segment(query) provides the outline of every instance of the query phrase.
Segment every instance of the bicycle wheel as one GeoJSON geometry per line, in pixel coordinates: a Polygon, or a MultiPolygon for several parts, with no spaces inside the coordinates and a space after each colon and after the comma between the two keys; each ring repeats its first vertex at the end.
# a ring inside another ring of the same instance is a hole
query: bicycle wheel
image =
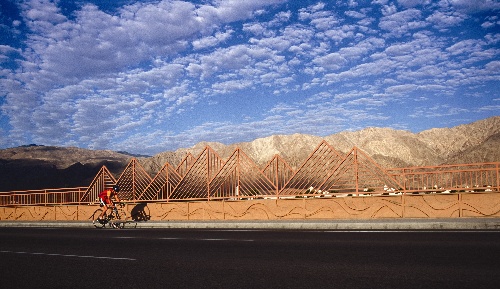
{"type": "Polygon", "coordinates": [[[103,210],[102,209],[98,209],[93,213],[92,218],[92,224],[97,228],[102,228],[104,227],[106,223],[105,222],[101,223],[97,221],[97,219],[101,214],[103,210]]]}
{"type": "Polygon", "coordinates": [[[115,213],[115,218],[114,222],[117,227],[118,228],[123,229],[125,226],[127,219],[127,214],[125,210],[121,208],[118,208],[117,211],[116,215],[115,213]]]}

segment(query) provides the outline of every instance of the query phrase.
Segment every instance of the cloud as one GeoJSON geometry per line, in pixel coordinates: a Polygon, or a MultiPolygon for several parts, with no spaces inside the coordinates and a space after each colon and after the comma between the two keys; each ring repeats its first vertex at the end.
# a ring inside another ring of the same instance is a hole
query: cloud
{"type": "Polygon", "coordinates": [[[410,31],[422,28],[429,24],[422,20],[422,14],[420,10],[414,9],[409,9],[402,11],[393,13],[386,16],[382,17],[379,23],[379,27],[384,30],[387,31],[387,35],[391,37],[400,37],[410,32],[410,31]]]}
{"type": "Polygon", "coordinates": [[[352,46],[341,48],[339,52],[344,58],[351,60],[356,60],[360,58],[368,55],[384,47],[385,47],[385,40],[380,38],[373,37],[369,37],[362,40],[352,46]]]}
{"type": "Polygon", "coordinates": [[[414,84],[405,84],[401,85],[397,85],[386,88],[386,93],[388,93],[392,95],[404,95],[417,89],[418,86],[414,84]]]}
{"type": "Polygon", "coordinates": [[[464,11],[468,13],[479,13],[477,12],[496,10],[500,9],[500,4],[498,1],[492,0],[477,0],[473,1],[463,0],[450,0],[452,1],[448,1],[449,5],[455,8],[455,9],[464,11]]]}
{"type": "Polygon", "coordinates": [[[364,14],[357,11],[348,11],[344,12],[344,14],[350,17],[356,18],[358,19],[362,19],[366,17],[364,14]]]}
{"type": "Polygon", "coordinates": [[[213,89],[212,93],[220,93],[224,94],[237,90],[239,90],[250,87],[253,83],[247,80],[227,80],[229,81],[215,83],[212,85],[212,89],[213,89]]]}
{"type": "MultiPolygon", "coordinates": [[[[160,61],[188,48],[188,40],[192,38],[195,49],[212,47],[229,39],[234,31],[229,29],[210,35],[221,24],[251,17],[257,9],[283,1],[254,1],[242,5],[236,1],[221,1],[215,6],[204,5],[196,6],[189,2],[175,1],[161,1],[157,3],[138,3],[122,7],[113,14],[108,14],[92,4],[84,4],[69,20],[53,2],[32,0],[23,4],[25,21],[31,31],[28,37],[29,48],[23,51],[23,73],[9,76],[16,78],[1,82],[4,87],[16,85],[18,90],[9,89],[3,111],[9,114],[11,123],[19,134],[19,138],[31,138],[27,132],[32,132],[40,142],[51,142],[74,138],[78,135],[87,135],[98,129],[111,132],[120,130],[117,120],[140,124],[145,117],[140,113],[132,114],[131,118],[124,117],[108,119],[108,113],[95,112],[117,109],[123,104],[118,95],[124,93],[144,98],[148,95],[163,94],[155,88],[178,81],[183,75],[184,66],[160,61]],[[146,70],[138,67],[145,62],[155,63],[156,67],[146,70]],[[99,121],[108,125],[98,125],[99,121]],[[197,39],[200,34],[206,37],[197,39]]],[[[218,65],[224,68],[243,66],[259,53],[258,48],[247,52],[251,55],[246,61],[244,53],[238,54],[238,48],[234,48],[218,65]]],[[[184,104],[196,102],[196,95],[190,92],[178,97],[174,105],[178,107],[184,104]]],[[[211,64],[208,57],[201,57],[203,75],[209,73],[207,66],[211,64]]],[[[0,54],[5,55],[21,50],[3,45],[0,54]]],[[[141,106],[135,99],[132,106],[121,107],[125,111],[132,111],[141,106]]],[[[146,103],[157,102],[154,96],[152,100],[141,100],[146,103]]],[[[194,72],[192,65],[189,69],[194,72]]]]}
{"type": "MultiPolygon", "coordinates": [[[[463,91],[480,94],[486,87],[495,94],[492,84],[499,78],[498,47],[500,36],[493,28],[499,23],[494,1],[480,1],[476,4],[460,1],[379,0],[366,5],[362,2],[311,2],[291,5],[280,0],[236,1],[137,1],[120,7],[115,2],[110,10],[83,2],[70,14],[63,8],[64,2],[32,0],[21,4],[22,14],[15,26],[26,39],[20,46],[14,42],[0,45],[0,87],[3,94],[1,120],[8,121],[8,128],[2,130],[12,144],[38,143],[63,145],[68,144],[151,153],[195,143],[202,140],[230,142],[279,133],[285,134],[300,132],[323,135],[345,129],[361,128],[367,125],[397,125],[411,128],[420,116],[430,122],[428,115],[453,117],[461,112],[460,107],[446,106],[454,96],[460,98],[463,91]],[[407,125],[394,112],[415,117],[407,125]],[[220,114],[222,107],[228,115],[220,114]]],[[[487,101],[471,110],[483,115],[491,114],[496,105],[487,101]]]]}
{"type": "Polygon", "coordinates": [[[468,54],[477,50],[481,44],[481,43],[476,40],[472,39],[468,39],[456,43],[446,49],[449,52],[453,55],[468,54]]]}
{"type": "Polygon", "coordinates": [[[500,17],[496,16],[489,16],[485,19],[486,21],[480,26],[485,29],[489,29],[494,27],[498,25],[500,25],[500,17]]]}
{"type": "Polygon", "coordinates": [[[497,74],[500,73],[500,61],[495,60],[490,62],[485,65],[485,69],[487,70],[488,74],[492,73],[492,74],[496,72],[497,74]]]}
{"type": "Polygon", "coordinates": [[[230,29],[228,31],[222,32],[218,32],[213,36],[208,36],[204,38],[195,40],[193,42],[193,48],[196,50],[202,49],[215,46],[222,42],[223,42],[229,39],[234,31],[230,29]]]}
{"type": "Polygon", "coordinates": [[[426,20],[433,24],[437,29],[442,29],[457,26],[467,18],[466,16],[460,13],[454,12],[447,12],[435,11],[431,16],[427,17],[427,19],[426,20]]]}
{"type": "Polygon", "coordinates": [[[331,70],[337,70],[343,67],[347,62],[347,61],[341,54],[337,53],[332,53],[327,55],[319,57],[313,60],[313,63],[326,69],[331,70]]]}
{"type": "Polygon", "coordinates": [[[237,0],[228,0],[224,1],[215,1],[215,6],[211,6],[205,5],[200,8],[200,12],[197,13],[202,17],[209,15],[214,14],[220,19],[224,19],[225,22],[231,22],[250,18],[256,14],[258,10],[266,6],[279,4],[285,2],[285,0],[264,0],[244,1],[244,2],[237,0]]]}
{"type": "Polygon", "coordinates": [[[21,50],[7,45],[0,45],[0,54],[3,55],[12,54],[16,53],[16,54],[21,52],[21,50]]]}
{"type": "Polygon", "coordinates": [[[337,18],[332,11],[324,10],[325,6],[325,3],[320,2],[315,5],[310,6],[299,10],[299,19],[303,21],[309,21],[309,23],[317,29],[322,30],[327,30],[332,28],[339,23],[337,18]]]}
{"type": "Polygon", "coordinates": [[[470,112],[470,110],[465,108],[455,107],[445,104],[443,105],[436,105],[432,107],[418,107],[414,108],[414,112],[409,115],[409,117],[414,118],[437,118],[448,117],[462,114],[470,112]]]}
{"type": "Polygon", "coordinates": [[[429,0],[397,0],[398,4],[406,8],[412,8],[417,6],[426,5],[430,4],[432,2],[429,0]]]}

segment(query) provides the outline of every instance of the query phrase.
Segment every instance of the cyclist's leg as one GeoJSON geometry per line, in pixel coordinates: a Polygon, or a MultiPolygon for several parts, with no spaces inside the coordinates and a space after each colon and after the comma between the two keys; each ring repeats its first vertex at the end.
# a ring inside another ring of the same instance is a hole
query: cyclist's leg
{"type": "Polygon", "coordinates": [[[100,214],[99,219],[103,219],[106,214],[107,214],[108,208],[107,204],[102,199],[101,201],[102,209],[101,216],[100,214]]]}
{"type": "Polygon", "coordinates": [[[115,207],[113,202],[111,202],[113,201],[109,199],[108,202],[107,206],[109,210],[109,215],[113,215],[114,213],[114,211],[115,207]]]}

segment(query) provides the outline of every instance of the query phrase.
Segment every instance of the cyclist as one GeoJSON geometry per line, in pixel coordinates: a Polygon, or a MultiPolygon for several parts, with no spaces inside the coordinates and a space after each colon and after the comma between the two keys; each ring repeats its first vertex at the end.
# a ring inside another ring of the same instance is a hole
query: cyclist
{"type": "Polygon", "coordinates": [[[100,216],[99,216],[97,220],[100,224],[104,222],[104,220],[102,220],[103,216],[107,213],[108,209],[110,209],[114,207],[114,202],[113,204],[112,198],[114,197],[117,202],[121,202],[118,196],[118,193],[120,189],[118,185],[114,185],[111,189],[106,189],[102,191],[99,195],[99,197],[100,203],[103,208],[103,209],[100,216]]]}

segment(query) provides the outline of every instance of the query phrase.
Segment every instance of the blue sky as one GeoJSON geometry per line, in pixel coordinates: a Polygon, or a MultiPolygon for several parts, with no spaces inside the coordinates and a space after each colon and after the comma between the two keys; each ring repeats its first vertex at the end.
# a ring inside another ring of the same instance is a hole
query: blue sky
{"type": "Polygon", "coordinates": [[[248,0],[161,1],[3,0],[0,5],[0,149],[32,143],[49,145],[118,150],[151,155],[163,151],[192,146],[201,141],[214,141],[230,144],[272,135],[301,133],[325,136],[344,131],[354,131],[369,127],[387,127],[417,132],[436,127],[450,127],[500,115],[500,2],[492,0],[453,0],[433,1],[423,0],[323,1],[248,0]]]}

